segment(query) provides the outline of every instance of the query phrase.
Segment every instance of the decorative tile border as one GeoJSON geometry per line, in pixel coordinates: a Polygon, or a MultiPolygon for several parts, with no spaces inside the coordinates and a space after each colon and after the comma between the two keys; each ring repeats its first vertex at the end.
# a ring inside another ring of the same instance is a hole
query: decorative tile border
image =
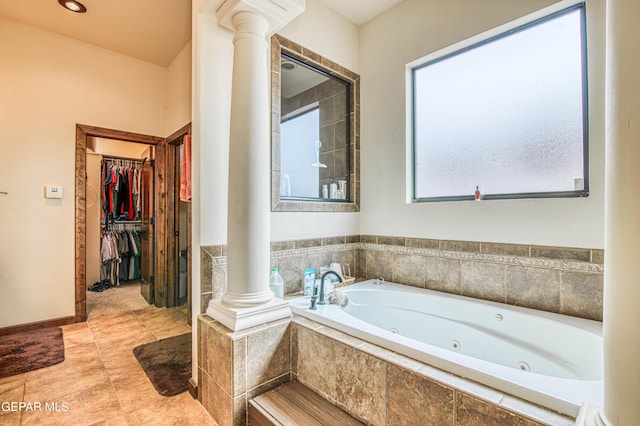
{"type": "Polygon", "coordinates": [[[577,248],[557,246],[544,246],[520,244],[451,240],[443,240],[409,237],[395,237],[371,235],[360,235],[360,241],[364,243],[401,246],[430,249],[439,249],[443,251],[480,253],[505,256],[526,257],[590,263],[604,264],[604,250],[600,249],[577,248]]]}
{"type": "Polygon", "coordinates": [[[594,263],[568,261],[549,259],[525,257],[501,255],[484,254],[480,253],[456,251],[448,251],[437,249],[432,249],[418,248],[395,245],[389,245],[365,243],[360,243],[360,248],[366,250],[380,251],[413,255],[419,255],[432,257],[471,261],[531,267],[569,271],[599,273],[603,273],[604,269],[603,265],[594,263]]]}
{"type": "MultiPolygon", "coordinates": [[[[299,256],[304,256],[337,252],[353,250],[362,248],[360,243],[350,243],[348,244],[341,244],[325,246],[319,246],[304,248],[284,250],[274,251],[271,252],[271,259],[278,259],[299,256]]],[[[218,266],[227,265],[227,256],[212,256],[213,265],[218,266]]]]}
{"type": "Polygon", "coordinates": [[[347,244],[328,245],[295,249],[278,251],[272,252],[271,257],[273,259],[277,259],[289,257],[330,253],[340,251],[346,251],[360,249],[362,248],[361,243],[351,243],[347,244]]]}
{"type": "MultiPolygon", "coordinates": [[[[362,249],[367,250],[406,254],[469,261],[473,261],[518,266],[530,267],[568,271],[592,273],[604,273],[604,265],[599,263],[582,262],[520,256],[488,254],[463,251],[452,251],[430,248],[410,247],[399,245],[376,244],[363,242],[364,243],[340,243],[333,245],[326,245],[271,251],[271,259],[279,259],[298,256],[304,256],[362,249]]],[[[227,256],[218,255],[219,251],[217,256],[211,256],[213,265],[222,266],[227,264],[227,256]]],[[[292,241],[293,245],[297,245],[297,241],[292,241]]],[[[211,254],[210,250],[205,250],[211,254]]]]}
{"type": "Polygon", "coordinates": [[[214,266],[222,266],[227,265],[227,256],[219,256],[217,257],[213,257],[212,260],[214,266]]]}

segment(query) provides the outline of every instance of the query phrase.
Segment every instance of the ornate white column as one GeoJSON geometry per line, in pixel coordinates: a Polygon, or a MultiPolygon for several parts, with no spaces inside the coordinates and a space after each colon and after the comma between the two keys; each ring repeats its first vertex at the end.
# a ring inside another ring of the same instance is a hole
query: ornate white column
{"type": "Polygon", "coordinates": [[[304,0],[228,0],[217,10],[218,24],[235,31],[230,133],[227,262],[227,290],[221,299],[212,300],[207,310],[208,315],[235,331],[290,316],[290,310],[287,303],[275,298],[268,285],[270,270],[270,198],[271,194],[270,177],[270,123],[268,37],[304,10],[304,0]]]}
{"type": "Polygon", "coordinates": [[[607,44],[606,73],[607,77],[606,124],[605,254],[604,305],[603,327],[604,339],[604,407],[583,411],[584,422],[576,424],[621,426],[640,424],[640,405],[637,400],[640,393],[640,365],[637,358],[640,353],[640,334],[638,330],[640,323],[640,264],[637,259],[640,254],[640,40],[637,27],[640,20],[640,2],[636,0],[607,0],[607,44]]]}

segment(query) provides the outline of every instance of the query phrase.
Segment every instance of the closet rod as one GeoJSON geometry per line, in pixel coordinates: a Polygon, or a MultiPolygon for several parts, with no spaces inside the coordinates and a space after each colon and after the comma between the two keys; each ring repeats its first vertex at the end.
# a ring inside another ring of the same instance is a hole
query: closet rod
{"type": "Polygon", "coordinates": [[[121,160],[137,162],[142,163],[143,161],[143,159],[137,158],[132,158],[115,156],[107,155],[103,155],[102,158],[104,160],[121,160]]]}

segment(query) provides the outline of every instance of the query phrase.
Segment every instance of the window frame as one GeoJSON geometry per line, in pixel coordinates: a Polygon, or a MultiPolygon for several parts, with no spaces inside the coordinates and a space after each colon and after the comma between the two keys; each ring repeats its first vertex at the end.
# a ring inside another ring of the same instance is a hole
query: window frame
{"type": "Polygon", "coordinates": [[[411,111],[407,119],[410,132],[411,156],[408,160],[411,171],[411,189],[410,195],[412,203],[427,202],[476,200],[471,188],[469,195],[459,195],[428,197],[417,197],[417,183],[418,167],[416,163],[417,153],[416,127],[417,123],[416,110],[416,91],[415,87],[416,71],[428,66],[439,62],[528,29],[537,25],[554,19],[577,10],[580,12],[581,73],[582,103],[582,135],[583,189],[570,191],[526,192],[516,193],[482,194],[482,200],[528,199],[533,198],[566,198],[589,197],[589,112],[588,79],[587,37],[586,28],[586,2],[582,2],[561,9],[512,28],[500,31],[500,33],[482,39],[465,46],[457,48],[460,44],[452,46],[440,54],[431,55],[407,65],[408,93],[410,97],[408,104],[411,111]]]}

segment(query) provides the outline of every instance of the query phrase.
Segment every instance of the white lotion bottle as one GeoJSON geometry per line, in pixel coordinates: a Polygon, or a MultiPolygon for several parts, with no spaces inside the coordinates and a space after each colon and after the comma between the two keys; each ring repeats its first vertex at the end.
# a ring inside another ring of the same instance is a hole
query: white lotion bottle
{"type": "Polygon", "coordinates": [[[338,196],[337,186],[335,183],[331,183],[330,186],[330,197],[331,199],[335,199],[339,197],[338,196]]]}

